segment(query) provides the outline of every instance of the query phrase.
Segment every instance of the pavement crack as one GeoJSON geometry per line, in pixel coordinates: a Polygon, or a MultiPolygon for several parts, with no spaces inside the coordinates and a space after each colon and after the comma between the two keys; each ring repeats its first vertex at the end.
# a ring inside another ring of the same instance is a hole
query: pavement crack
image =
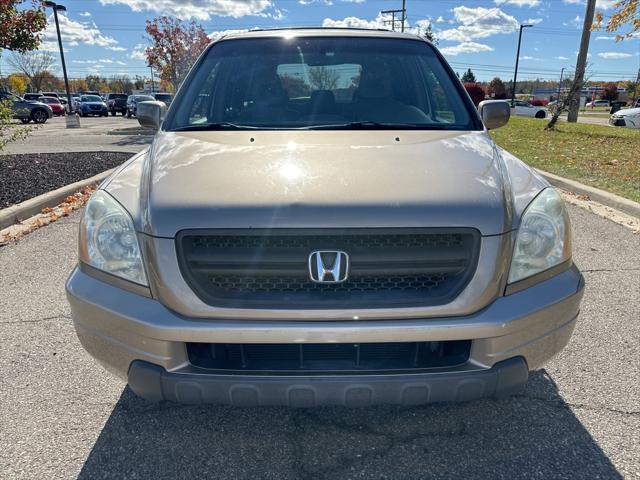
{"type": "Polygon", "coordinates": [[[600,268],[598,269],[581,269],[581,272],[586,273],[608,272],[627,272],[640,271],[640,268],[622,268],[618,269],[604,268],[600,268]]]}
{"type": "Polygon", "coordinates": [[[640,416],[640,411],[634,411],[624,410],[608,407],[591,405],[583,403],[574,403],[559,399],[551,399],[543,397],[539,397],[528,395],[516,395],[516,397],[534,400],[546,403],[558,408],[566,409],[566,408],[599,412],[608,412],[626,416],[640,416]]]}
{"type": "Polygon", "coordinates": [[[18,324],[37,323],[41,322],[48,321],[63,319],[71,319],[71,316],[62,314],[38,319],[29,320],[7,321],[0,321],[0,324],[18,324]]]}

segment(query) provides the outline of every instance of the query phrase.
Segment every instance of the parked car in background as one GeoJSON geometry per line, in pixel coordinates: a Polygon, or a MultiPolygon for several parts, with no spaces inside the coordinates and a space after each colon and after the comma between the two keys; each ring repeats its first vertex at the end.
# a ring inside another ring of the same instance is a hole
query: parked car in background
{"type": "Polygon", "coordinates": [[[4,101],[7,100],[11,102],[11,107],[14,114],[14,118],[21,120],[24,123],[28,123],[31,121],[38,124],[44,124],[47,120],[53,116],[53,111],[47,104],[34,101],[28,101],[21,97],[7,92],[0,92],[0,100],[4,101]]]}
{"type": "Polygon", "coordinates": [[[585,107],[593,108],[596,107],[610,107],[610,103],[609,100],[596,100],[586,103],[585,107]]]}
{"type": "Polygon", "coordinates": [[[630,108],[628,109],[620,110],[613,114],[610,118],[609,123],[613,126],[640,129],[640,108],[630,108]]]}
{"type": "Polygon", "coordinates": [[[81,116],[85,117],[86,116],[94,115],[101,116],[108,116],[108,109],[106,104],[100,96],[96,95],[81,95],[79,102],[78,110],[81,116]]]}
{"type": "Polygon", "coordinates": [[[75,328],[82,346],[110,371],[127,380],[132,391],[151,401],[308,407],[328,405],[420,404],[505,396],[521,392],[530,375],[566,346],[576,325],[585,281],[572,259],[570,218],[560,194],[532,168],[494,143],[488,131],[507,124],[511,112],[507,101],[483,101],[476,107],[440,51],[422,37],[389,31],[338,29],[298,29],[231,34],[209,45],[192,68],[162,120],[166,105],[158,101],[139,102],[137,120],[156,131],[152,144],[105,180],[87,203],[79,227],[79,262],[65,285],[75,328]],[[317,85],[306,72],[325,74],[342,81],[317,85]],[[300,82],[287,82],[287,72],[300,72],[300,82]]]}
{"type": "Polygon", "coordinates": [[[57,116],[65,116],[65,108],[57,97],[44,96],[40,98],[40,102],[46,104],[51,108],[54,115],[57,116]]]}
{"type": "Polygon", "coordinates": [[[127,111],[127,101],[128,95],[123,93],[110,93],[106,95],[106,102],[109,112],[114,116],[118,113],[125,115],[127,111]]]}
{"type": "Polygon", "coordinates": [[[162,101],[168,107],[169,107],[173,99],[173,95],[169,93],[154,93],[153,96],[157,101],[162,101]]]}
{"type": "Polygon", "coordinates": [[[22,98],[27,101],[39,101],[40,98],[44,96],[42,93],[25,93],[22,98]]]}
{"type": "Polygon", "coordinates": [[[127,99],[126,107],[127,111],[126,114],[128,118],[136,115],[137,109],[137,103],[145,101],[155,101],[154,97],[150,95],[138,94],[130,95],[127,99]]]}
{"type": "Polygon", "coordinates": [[[535,106],[527,102],[521,101],[515,101],[515,107],[511,108],[512,114],[522,116],[538,118],[542,119],[546,117],[548,112],[547,108],[540,106],[535,106]]]}

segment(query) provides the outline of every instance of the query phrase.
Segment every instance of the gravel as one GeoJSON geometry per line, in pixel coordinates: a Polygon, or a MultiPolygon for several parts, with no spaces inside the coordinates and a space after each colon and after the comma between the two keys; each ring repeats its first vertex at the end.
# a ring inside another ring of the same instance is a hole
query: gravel
{"type": "Polygon", "coordinates": [[[90,177],[121,164],[133,155],[126,152],[84,152],[82,153],[52,153],[0,155],[0,208],[4,208],[61,187],[90,177]]]}

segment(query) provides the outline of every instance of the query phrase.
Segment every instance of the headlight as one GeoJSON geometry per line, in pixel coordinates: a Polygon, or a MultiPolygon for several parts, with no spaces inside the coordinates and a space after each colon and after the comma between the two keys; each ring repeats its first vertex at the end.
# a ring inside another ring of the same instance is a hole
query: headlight
{"type": "Polygon", "coordinates": [[[131,217],[121,205],[106,192],[98,190],[90,199],[86,206],[80,226],[80,260],[96,268],[111,274],[142,285],[148,285],[137,237],[131,217]]]}
{"type": "Polygon", "coordinates": [[[571,232],[570,221],[563,201],[554,188],[547,188],[534,199],[524,212],[518,231],[509,274],[509,283],[516,282],[560,264],[571,258],[571,232]]]}

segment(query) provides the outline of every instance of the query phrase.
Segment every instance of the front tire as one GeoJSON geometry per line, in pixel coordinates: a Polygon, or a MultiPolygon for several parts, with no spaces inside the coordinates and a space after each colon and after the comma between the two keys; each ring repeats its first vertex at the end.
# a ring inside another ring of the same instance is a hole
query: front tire
{"type": "Polygon", "coordinates": [[[39,109],[33,111],[31,115],[31,119],[37,124],[43,124],[47,121],[48,117],[47,113],[43,110],[39,109]]]}
{"type": "Polygon", "coordinates": [[[112,116],[116,116],[116,112],[115,110],[111,110],[111,114],[112,116]]]}
{"type": "Polygon", "coordinates": [[[546,117],[546,113],[543,111],[539,111],[535,113],[535,118],[540,119],[544,119],[546,117]]]}

